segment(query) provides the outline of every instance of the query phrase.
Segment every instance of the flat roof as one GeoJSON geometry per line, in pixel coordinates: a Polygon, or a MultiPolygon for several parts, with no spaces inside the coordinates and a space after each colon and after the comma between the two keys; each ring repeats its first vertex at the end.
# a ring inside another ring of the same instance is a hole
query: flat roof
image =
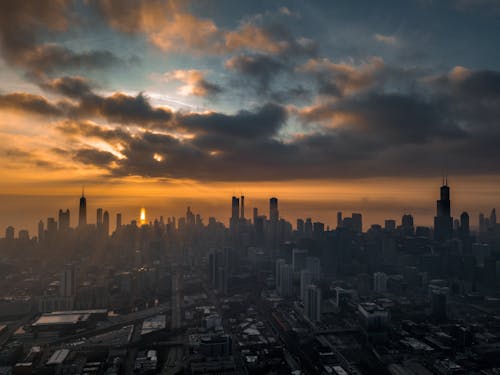
{"type": "Polygon", "coordinates": [[[88,320],[90,314],[66,314],[58,315],[48,314],[44,314],[38,318],[31,326],[38,326],[59,325],[72,325],[88,320]]]}
{"type": "Polygon", "coordinates": [[[69,353],[69,350],[67,349],[61,349],[54,352],[47,362],[47,365],[53,365],[62,364],[67,357],[69,353]]]}

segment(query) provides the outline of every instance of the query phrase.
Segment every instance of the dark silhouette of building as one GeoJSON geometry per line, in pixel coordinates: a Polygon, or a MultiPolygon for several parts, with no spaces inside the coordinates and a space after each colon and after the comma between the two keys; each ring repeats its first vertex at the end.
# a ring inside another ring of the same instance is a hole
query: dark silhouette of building
{"type": "Polygon", "coordinates": [[[352,213],[352,230],[358,233],[362,233],[362,215],[359,213],[352,213]]]}
{"type": "Polygon", "coordinates": [[[412,215],[410,214],[404,214],[402,217],[402,222],[401,229],[403,234],[405,235],[412,236],[414,233],[414,220],[412,215]]]}
{"type": "Polygon", "coordinates": [[[80,198],[79,209],[79,227],[83,227],[86,226],[87,222],[86,205],[86,199],[84,195],[84,193],[82,190],[82,197],[80,198]]]}
{"type": "Polygon", "coordinates": [[[244,201],[245,198],[242,194],[241,198],[240,203],[241,201],[240,210],[241,214],[240,217],[242,220],[245,219],[244,201]]]}
{"type": "Polygon", "coordinates": [[[440,198],[437,202],[437,214],[434,219],[434,236],[435,240],[440,241],[445,241],[451,239],[453,231],[453,220],[451,216],[450,189],[447,183],[447,179],[446,179],[440,189],[440,198]]]}
{"type": "Polygon", "coordinates": [[[60,208],[58,216],[59,224],[59,231],[65,232],[63,231],[68,231],[70,226],[70,212],[68,208],[65,212],[61,209],[60,208]]]}
{"type": "Polygon", "coordinates": [[[460,217],[460,229],[462,233],[468,235],[470,232],[469,216],[467,212],[463,212],[460,217]]]}
{"type": "Polygon", "coordinates": [[[103,223],[102,225],[103,231],[107,237],[109,234],[109,215],[108,211],[105,211],[103,215],[103,223]]]}
{"type": "Polygon", "coordinates": [[[122,225],[122,215],[121,213],[117,213],[116,218],[116,230],[118,230],[122,225]]]}
{"type": "Polygon", "coordinates": [[[343,219],[342,218],[342,212],[338,211],[340,212],[337,212],[337,228],[342,228],[343,219]]]}
{"type": "Polygon", "coordinates": [[[238,198],[234,196],[232,198],[232,212],[230,220],[230,227],[234,229],[237,225],[239,221],[240,209],[239,202],[239,198],[238,198]]]}
{"type": "Polygon", "coordinates": [[[98,208],[97,210],[96,223],[98,229],[101,229],[103,224],[103,210],[102,208],[98,208]]]}

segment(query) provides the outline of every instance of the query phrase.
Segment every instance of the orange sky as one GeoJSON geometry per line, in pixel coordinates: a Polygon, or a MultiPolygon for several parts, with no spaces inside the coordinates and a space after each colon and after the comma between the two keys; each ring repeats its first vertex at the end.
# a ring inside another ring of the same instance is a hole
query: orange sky
{"type": "MultiPolygon", "coordinates": [[[[90,184],[86,186],[89,222],[95,222],[95,211],[99,206],[110,212],[112,228],[116,212],[121,212],[125,223],[138,218],[140,207],[145,206],[148,220],[161,216],[182,216],[189,204],[194,212],[202,214],[207,223],[209,214],[226,223],[230,214],[230,199],[233,194],[246,196],[246,213],[250,218],[253,207],[258,207],[261,214],[268,214],[268,197],[273,196],[279,197],[280,214],[294,224],[297,217],[312,217],[313,221],[321,221],[328,225],[336,225],[336,211],[340,210],[347,214],[358,212],[363,213],[365,228],[374,223],[382,223],[387,217],[399,220],[405,211],[414,214],[416,225],[431,225],[435,209],[435,202],[438,197],[440,181],[435,179],[402,179],[386,178],[332,181],[302,181],[243,183],[201,183],[192,181],[156,182],[152,180],[133,178],[112,183],[90,184]]],[[[17,229],[28,228],[33,234],[38,220],[57,216],[58,208],[70,209],[73,226],[76,222],[79,195],[81,187],[74,183],[52,182],[24,183],[11,181],[1,185],[0,204],[2,211],[0,226],[14,225],[17,229]]],[[[497,188],[500,178],[479,177],[454,177],[450,179],[452,204],[452,214],[457,218],[464,209],[470,213],[472,226],[477,225],[477,215],[481,212],[488,214],[492,207],[500,206],[500,193],[497,188]]]]}

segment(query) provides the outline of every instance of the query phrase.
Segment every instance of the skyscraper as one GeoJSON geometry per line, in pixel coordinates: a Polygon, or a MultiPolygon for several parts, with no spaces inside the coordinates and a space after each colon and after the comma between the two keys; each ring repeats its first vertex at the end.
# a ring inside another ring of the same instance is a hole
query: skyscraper
{"type": "Polygon", "coordinates": [[[38,243],[41,243],[44,239],[45,235],[44,234],[44,223],[41,219],[38,224],[38,243]]]}
{"type": "Polygon", "coordinates": [[[362,215],[359,213],[352,213],[352,230],[358,233],[362,233],[362,215]]]}
{"type": "Polygon", "coordinates": [[[307,290],[309,286],[312,282],[312,277],[311,273],[307,270],[302,270],[300,273],[300,297],[301,299],[304,304],[307,298],[307,290]]]}
{"type": "Polygon", "coordinates": [[[230,221],[230,226],[233,230],[236,228],[239,221],[240,209],[239,202],[239,198],[238,198],[234,196],[232,198],[232,206],[231,204],[232,209],[230,221]]]}
{"type": "Polygon", "coordinates": [[[274,197],[273,197],[271,198],[270,199],[270,218],[271,222],[278,222],[279,218],[278,201],[278,199],[274,197]]]}
{"type": "Polygon", "coordinates": [[[321,319],[321,290],[315,285],[310,285],[307,287],[306,300],[304,306],[305,314],[309,320],[315,322],[319,322],[321,319]]]}
{"type": "Polygon", "coordinates": [[[98,229],[102,228],[103,222],[103,210],[102,208],[98,208],[97,210],[96,223],[98,229]]]}
{"type": "Polygon", "coordinates": [[[242,219],[246,218],[245,217],[244,200],[246,198],[242,195],[240,199],[241,204],[240,207],[240,213],[241,211],[240,218],[242,219]]]}
{"type": "Polygon", "coordinates": [[[68,208],[65,212],[61,209],[60,208],[58,216],[59,222],[59,231],[64,232],[64,231],[68,231],[70,226],[70,213],[68,208]]]}
{"type": "Polygon", "coordinates": [[[65,268],[61,276],[60,292],[61,296],[66,297],[74,297],[76,294],[76,271],[74,265],[69,265],[65,267],[65,268]]]}
{"type": "Polygon", "coordinates": [[[108,211],[105,211],[103,215],[103,221],[102,228],[103,226],[103,231],[107,237],[109,234],[109,215],[108,211]]]}
{"type": "Polygon", "coordinates": [[[117,213],[116,216],[116,230],[117,230],[121,227],[122,223],[122,215],[121,213],[117,213]]]}
{"type": "Polygon", "coordinates": [[[440,241],[445,241],[451,239],[453,230],[453,220],[451,216],[450,189],[447,184],[447,179],[446,179],[440,189],[440,198],[437,202],[437,213],[434,219],[434,234],[435,240],[440,241]]]}
{"type": "Polygon", "coordinates": [[[342,228],[343,219],[342,216],[342,212],[338,211],[340,212],[337,212],[337,228],[342,228]]]}
{"type": "Polygon", "coordinates": [[[467,212],[463,212],[460,217],[460,229],[463,234],[468,235],[470,232],[469,216],[467,212]]]}
{"type": "Polygon", "coordinates": [[[82,195],[80,199],[79,208],[79,227],[81,228],[85,226],[86,226],[87,222],[86,207],[86,199],[84,195],[84,193],[82,190],[82,195]]]}
{"type": "Polygon", "coordinates": [[[496,210],[497,209],[493,208],[490,215],[490,226],[492,227],[496,226],[497,220],[496,214],[496,210]]]}

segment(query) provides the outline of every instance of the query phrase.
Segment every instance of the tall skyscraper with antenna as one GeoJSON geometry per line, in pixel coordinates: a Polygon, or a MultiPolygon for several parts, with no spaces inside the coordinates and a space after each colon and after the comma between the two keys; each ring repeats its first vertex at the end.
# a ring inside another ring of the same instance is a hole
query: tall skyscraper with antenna
{"type": "Polygon", "coordinates": [[[87,222],[86,207],[86,199],[84,195],[84,190],[82,187],[82,195],[80,199],[79,208],[79,227],[81,228],[85,226],[86,226],[87,222]]]}
{"type": "Polygon", "coordinates": [[[440,198],[437,202],[437,210],[436,215],[434,219],[434,236],[435,240],[440,241],[444,241],[448,240],[452,238],[453,230],[453,219],[451,215],[450,189],[448,185],[447,177],[443,177],[443,184],[440,189],[440,198]]]}

